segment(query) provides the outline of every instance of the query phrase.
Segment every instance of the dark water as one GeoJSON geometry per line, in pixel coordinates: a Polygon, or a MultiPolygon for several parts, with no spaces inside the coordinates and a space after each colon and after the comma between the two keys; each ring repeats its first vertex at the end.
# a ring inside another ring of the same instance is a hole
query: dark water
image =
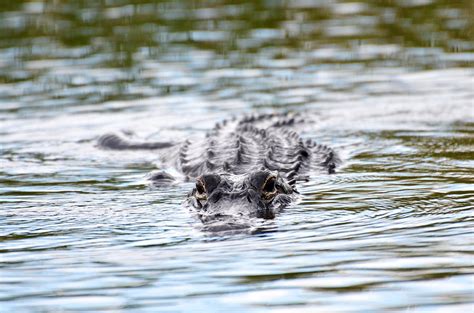
{"type": "Polygon", "coordinates": [[[474,308],[474,18],[474,1],[418,0],[346,2],[342,1],[141,1],[36,1],[2,0],[0,10],[0,312],[359,312],[472,312],[474,308]],[[134,131],[138,137],[179,140],[206,132],[215,122],[234,114],[286,110],[313,112],[319,119],[307,136],[337,148],[345,163],[337,175],[317,176],[300,187],[304,199],[264,225],[265,231],[258,234],[243,233],[226,235],[203,232],[198,221],[180,204],[192,184],[180,184],[168,189],[149,190],[145,183],[146,173],[160,166],[156,153],[102,151],[93,147],[97,136],[108,131],[134,131]]]}

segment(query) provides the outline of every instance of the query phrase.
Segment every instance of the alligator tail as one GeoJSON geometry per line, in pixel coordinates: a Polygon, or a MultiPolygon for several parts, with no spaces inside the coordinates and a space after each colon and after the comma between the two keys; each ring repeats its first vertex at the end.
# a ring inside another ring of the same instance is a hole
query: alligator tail
{"type": "Polygon", "coordinates": [[[97,143],[98,147],[105,149],[116,150],[150,150],[161,149],[171,147],[176,144],[169,142],[140,142],[130,141],[119,136],[115,134],[109,133],[103,135],[98,139],[97,143]]]}

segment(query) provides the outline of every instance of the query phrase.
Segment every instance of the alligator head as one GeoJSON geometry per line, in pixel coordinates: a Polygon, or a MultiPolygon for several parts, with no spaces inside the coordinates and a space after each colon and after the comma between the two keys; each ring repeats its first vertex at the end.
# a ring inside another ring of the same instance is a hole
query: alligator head
{"type": "Polygon", "coordinates": [[[195,187],[188,196],[188,201],[197,211],[199,217],[204,224],[209,223],[241,220],[247,218],[258,218],[271,219],[275,217],[275,214],[294,200],[296,192],[293,187],[289,184],[277,173],[266,170],[262,170],[243,175],[215,174],[206,174],[202,175],[197,178],[195,187]]]}

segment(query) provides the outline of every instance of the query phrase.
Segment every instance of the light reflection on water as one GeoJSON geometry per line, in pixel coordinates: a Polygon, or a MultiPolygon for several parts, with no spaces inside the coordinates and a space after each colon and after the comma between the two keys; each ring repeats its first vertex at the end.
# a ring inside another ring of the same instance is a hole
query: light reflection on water
{"type": "Polygon", "coordinates": [[[420,1],[360,2],[326,1],[255,1],[251,3],[220,1],[194,3],[184,2],[115,1],[68,2],[2,1],[0,11],[0,311],[171,311],[300,312],[357,311],[468,312],[473,307],[473,254],[474,94],[472,1],[420,1]],[[299,187],[303,200],[271,221],[262,222],[260,232],[221,234],[203,232],[197,219],[180,205],[191,186],[190,182],[162,190],[149,190],[143,183],[144,176],[159,165],[156,153],[103,151],[94,148],[94,139],[108,131],[134,131],[138,137],[178,140],[201,135],[220,119],[253,111],[306,110],[319,118],[304,135],[337,148],[345,162],[337,175],[314,177],[299,187]]]}

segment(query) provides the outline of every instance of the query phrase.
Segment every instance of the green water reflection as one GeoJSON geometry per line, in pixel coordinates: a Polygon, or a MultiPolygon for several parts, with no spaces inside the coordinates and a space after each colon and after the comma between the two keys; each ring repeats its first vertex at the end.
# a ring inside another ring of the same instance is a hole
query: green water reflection
{"type": "MultiPolygon", "coordinates": [[[[255,61],[254,54],[265,53],[268,58],[284,58],[291,54],[324,48],[335,49],[327,55],[313,58],[312,63],[317,64],[348,62],[368,66],[435,68],[450,66],[473,66],[474,40],[473,1],[372,1],[356,2],[334,1],[156,1],[7,1],[0,3],[0,47],[4,66],[21,67],[24,61],[39,59],[71,58],[75,59],[97,54],[101,66],[122,67],[132,67],[141,61],[135,54],[144,49],[152,58],[174,51],[176,60],[180,58],[180,52],[189,49],[210,50],[219,58],[226,59],[234,65],[252,66],[255,61]]],[[[7,82],[22,78],[11,77],[7,71],[3,71],[1,81],[7,82]]]]}
{"type": "Polygon", "coordinates": [[[474,0],[425,0],[349,1],[298,0],[278,1],[159,1],[121,0],[35,1],[1,0],[0,5],[0,311],[16,312],[57,311],[147,311],[210,312],[218,306],[220,311],[239,312],[285,311],[336,312],[424,311],[465,312],[472,308],[473,258],[472,220],[474,151],[473,73],[474,59],[474,0]],[[303,135],[334,147],[344,160],[338,175],[321,175],[299,187],[303,200],[269,222],[268,231],[253,235],[215,236],[200,232],[198,220],[180,204],[192,185],[184,182],[169,189],[149,190],[142,180],[159,165],[157,154],[105,152],[93,146],[97,137],[107,131],[136,132],[139,139],[155,138],[178,142],[201,135],[217,121],[244,113],[287,109],[314,113],[315,125],[303,135]]]}

